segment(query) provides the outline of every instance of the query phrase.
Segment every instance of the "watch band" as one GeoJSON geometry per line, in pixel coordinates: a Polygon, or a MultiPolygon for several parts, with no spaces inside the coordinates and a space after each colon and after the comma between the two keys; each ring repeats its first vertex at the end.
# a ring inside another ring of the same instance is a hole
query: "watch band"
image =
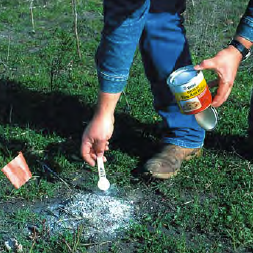
{"type": "Polygon", "coordinates": [[[250,55],[251,53],[250,49],[248,49],[241,43],[237,40],[234,39],[228,44],[234,46],[242,55],[242,60],[246,60],[250,55]]]}

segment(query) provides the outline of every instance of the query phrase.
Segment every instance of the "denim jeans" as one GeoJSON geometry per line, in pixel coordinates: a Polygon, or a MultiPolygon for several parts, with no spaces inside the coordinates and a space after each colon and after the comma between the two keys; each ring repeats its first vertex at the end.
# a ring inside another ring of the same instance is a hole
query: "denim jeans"
{"type": "Polygon", "coordinates": [[[237,28],[236,34],[241,36],[248,40],[253,41],[253,0],[250,0],[247,8],[242,18],[241,19],[239,24],[237,28]]]}
{"type": "Polygon", "coordinates": [[[167,77],[177,68],[191,64],[191,58],[183,24],[183,20],[181,14],[185,6],[185,0],[104,0],[104,27],[102,32],[101,39],[96,55],[97,72],[101,90],[110,93],[117,93],[122,92],[128,80],[129,72],[137,46],[139,45],[142,57],[146,75],[151,84],[151,88],[154,98],[154,108],[162,118],[165,126],[163,139],[164,143],[169,143],[188,148],[197,148],[203,146],[205,131],[196,122],[194,115],[185,115],[180,112],[175,100],[166,82],[167,77]]]}

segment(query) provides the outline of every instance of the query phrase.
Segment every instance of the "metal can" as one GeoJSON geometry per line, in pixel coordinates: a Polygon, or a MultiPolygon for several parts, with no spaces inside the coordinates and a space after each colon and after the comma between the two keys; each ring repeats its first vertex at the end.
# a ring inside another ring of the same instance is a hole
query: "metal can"
{"type": "Polygon", "coordinates": [[[181,112],[188,115],[195,114],[196,120],[201,127],[208,131],[213,130],[217,123],[218,119],[218,115],[216,110],[211,106],[212,100],[212,96],[206,81],[202,72],[195,70],[193,65],[189,65],[178,69],[171,74],[167,79],[167,83],[171,90],[174,95],[181,112]]]}
{"type": "Polygon", "coordinates": [[[175,96],[177,102],[181,112],[185,114],[195,114],[204,110],[211,105],[212,97],[205,79],[201,71],[196,71],[192,65],[180,68],[175,71],[168,77],[167,82],[171,90],[175,96]]]}

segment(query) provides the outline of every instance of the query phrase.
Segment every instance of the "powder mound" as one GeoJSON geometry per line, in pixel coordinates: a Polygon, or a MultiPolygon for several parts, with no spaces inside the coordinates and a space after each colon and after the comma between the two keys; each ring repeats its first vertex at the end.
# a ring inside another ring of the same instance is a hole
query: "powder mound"
{"type": "Polygon", "coordinates": [[[50,220],[47,220],[51,231],[62,231],[68,229],[74,230],[78,228],[82,227],[83,236],[90,239],[105,238],[111,238],[115,236],[119,230],[125,230],[129,228],[134,219],[134,207],[131,201],[124,200],[121,198],[93,193],[82,194],[78,193],[63,204],[49,207],[50,211],[55,215],[50,216],[50,220]]]}

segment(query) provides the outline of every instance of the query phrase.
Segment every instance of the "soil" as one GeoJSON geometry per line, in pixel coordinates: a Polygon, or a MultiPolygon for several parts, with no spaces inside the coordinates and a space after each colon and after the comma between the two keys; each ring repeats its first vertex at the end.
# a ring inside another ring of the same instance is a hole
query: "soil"
{"type": "MultiPolygon", "coordinates": [[[[41,231],[41,227],[44,227],[44,232],[50,236],[60,234],[67,231],[73,234],[74,233],[80,232],[83,240],[88,242],[87,252],[93,253],[97,252],[101,252],[101,250],[108,251],[113,242],[118,241],[117,239],[123,238],[128,229],[135,224],[139,224],[141,220],[147,216],[151,217],[159,212],[169,211],[170,207],[165,205],[165,202],[160,195],[153,194],[146,185],[142,183],[138,183],[131,188],[119,189],[116,185],[112,185],[107,193],[101,191],[95,186],[87,188],[83,187],[89,177],[89,172],[84,170],[77,175],[72,175],[75,179],[75,184],[69,188],[62,189],[51,198],[44,198],[43,200],[29,201],[21,199],[15,199],[5,202],[0,202],[0,208],[5,214],[6,219],[0,222],[0,227],[5,228],[0,230],[0,234],[4,241],[14,238],[21,233],[26,236],[30,236],[36,231],[41,231]],[[12,217],[19,211],[28,209],[33,213],[38,214],[39,220],[35,221],[29,221],[26,225],[19,228],[15,225],[12,217]]],[[[125,249],[124,252],[133,252],[133,248],[135,247],[135,243],[124,242],[119,240],[117,248],[125,249]]]]}

